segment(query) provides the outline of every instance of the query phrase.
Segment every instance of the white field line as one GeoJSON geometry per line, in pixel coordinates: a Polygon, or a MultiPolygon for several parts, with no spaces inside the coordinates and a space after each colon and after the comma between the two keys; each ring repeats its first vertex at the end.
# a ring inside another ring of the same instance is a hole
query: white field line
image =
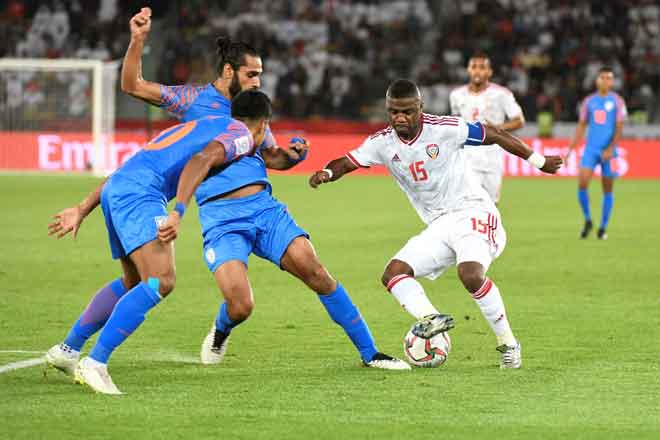
{"type": "MultiPolygon", "coordinates": [[[[195,356],[182,354],[174,352],[158,352],[145,356],[140,356],[136,359],[140,360],[160,362],[171,362],[191,364],[200,364],[199,357],[195,356]]],[[[14,362],[0,366],[0,374],[6,373],[17,370],[31,367],[43,364],[46,362],[44,356],[40,357],[14,362]]],[[[0,350],[0,353],[21,353],[26,354],[45,353],[42,351],[9,350],[0,350]]]]}
{"type": "Polygon", "coordinates": [[[20,369],[26,368],[43,364],[46,362],[44,357],[39,357],[11,363],[4,365],[0,366],[0,374],[9,372],[20,369]]]}

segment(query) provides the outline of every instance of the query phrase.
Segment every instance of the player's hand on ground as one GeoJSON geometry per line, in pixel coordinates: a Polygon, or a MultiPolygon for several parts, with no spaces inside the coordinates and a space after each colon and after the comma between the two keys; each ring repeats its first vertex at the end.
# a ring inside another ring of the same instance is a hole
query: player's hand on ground
{"type": "Polygon", "coordinates": [[[312,188],[316,188],[320,185],[322,184],[330,181],[330,177],[328,173],[322,170],[316,172],[309,178],[309,183],[312,188]]]}
{"type": "Polygon", "coordinates": [[[311,145],[306,139],[299,137],[294,137],[289,145],[289,155],[292,160],[297,162],[301,161],[305,159],[308,153],[308,151],[311,145]]]}
{"type": "Polygon", "coordinates": [[[59,239],[71,232],[73,232],[74,239],[76,237],[80,226],[84,218],[81,210],[79,206],[68,208],[61,211],[57,214],[53,216],[54,221],[48,225],[48,233],[50,236],[54,236],[59,239]]]}
{"type": "Polygon", "coordinates": [[[134,15],[129,22],[130,24],[131,37],[139,39],[145,39],[150,31],[151,21],[151,9],[148,7],[143,7],[140,12],[134,15]]]}
{"type": "Polygon", "coordinates": [[[564,162],[561,156],[555,155],[557,156],[545,156],[545,163],[541,170],[546,173],[555,174],[561,167],[564,162]]]}
{"type": "Polygon", "coordinates": [[[165,243],[170,242],[177,238],[178,234],[178,230],[180,222],[180,218],[179,213],[175,211],[171,211],[168,216],[165,222],[158,229],[158,239],[165,243]]]}

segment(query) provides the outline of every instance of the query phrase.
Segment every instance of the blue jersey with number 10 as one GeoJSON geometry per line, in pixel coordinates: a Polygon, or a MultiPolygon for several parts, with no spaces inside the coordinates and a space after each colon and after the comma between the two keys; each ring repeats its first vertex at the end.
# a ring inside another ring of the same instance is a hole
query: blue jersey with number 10
{"type": "MultiPolygon", "coordinates": [[[[195,194],[198,204],[201,205],[214,196],[227,193],[248,185],[257,183],[266,185],[270,192],[270,185],[261,151],[266,148],[274,148],[276,144],[269,127],[263,142],[257,149],[256,154],[246,156],[227,167],[220,172],[211,173],[207,179],[202,182],[195,194]]],[[[231,116],[231,102],[216,90],[212,83],[202,87],[197,87],[189,85],[177,86],[161,86],[161,106],[182,121],[189,121],[205,116],[214,115],[231,116]]]]}
{"type": "Polygon", "coordinates": [[[201,151],[213,140],[220,142],[225,146],[226,156],[230,159],[234,157],[250,153],[253,148],[253,140],[250,132],[246,126],[241,122],[228,117],[218,116],[212,116],[176,125],[166,130],[150,141],[144,148],[131,158],[115,173],[136,182],[136,184],[160,191],[170,201],[176,194],[179,178],[184,167],[193,155],[201,151]]]}
{"type": "Polygon", "coordinates": [[[588,129],[586,147],[588,151],[600,152],[609,146],[616,131],[616,125],[625,119],[627,112],[624,100],[617,94],[612,92],[606,95],[602,95],[595,93],[585,98],[580,108],[579,121],[588,123],[588,129]]]}

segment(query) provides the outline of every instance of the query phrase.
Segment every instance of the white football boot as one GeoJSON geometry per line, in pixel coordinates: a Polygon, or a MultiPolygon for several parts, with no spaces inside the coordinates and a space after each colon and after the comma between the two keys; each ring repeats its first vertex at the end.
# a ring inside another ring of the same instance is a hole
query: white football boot
{"type": "Polygon", "coordinates": [[[84,357],[78,364],[75,370],[75,380],[77,383],[89,386],[93,390],[98,393],[113,395],[121,395],[122,393],[113,382],[107,370],[107,365],[98,362],[88,357],[84,357]]]}
{"type": "Polygon", "coordinates": [[[520,368],[522,364],[521,349],[521,344],[517,341],[515,346],[500,345],[496,348],[501,354],[500,369],[516,369],[520,368]]]}
{"type": "Polygon", "coordinates": [[[200,355],[202,364],[208,365],[219,364],[223,359],[227,349],[229,337],[231,335],[225,335],[221,332],[217,332],[214,324],[202,343],[200,355]]]}
{"type": "Polygon", "coordinates": [[[411,366],[407,363],[399,359],[390,356],[383,353],[377,352],[374,356],[369,362],[363,361],[363,364],[367,367],[380,369],[393,370],[412,370],[411,366]]]}
{"type": "Polygon", "coordinates": [[[62,342],[52,347],[46,352],[45,357],[47,367],[51,367],[60,371],[69,376],[73,377],[75,369],[80,357],[80,352],[74,350],[62,342]]]}

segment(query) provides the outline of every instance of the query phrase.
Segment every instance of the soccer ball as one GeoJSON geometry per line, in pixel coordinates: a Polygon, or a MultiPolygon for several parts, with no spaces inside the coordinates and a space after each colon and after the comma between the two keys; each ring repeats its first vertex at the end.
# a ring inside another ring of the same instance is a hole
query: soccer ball
{"type": "Polygon", "coordinates": [[[406,335],[403,342],[404,353],[410,363],[418,367],[429,368],[433,368],[441,366],[446,360],[451,348],[451,341],[447,332],[443,332],[436,335],[429,339],[424,338],[417,336],[413,333],[411,328],[406,335]]]}

